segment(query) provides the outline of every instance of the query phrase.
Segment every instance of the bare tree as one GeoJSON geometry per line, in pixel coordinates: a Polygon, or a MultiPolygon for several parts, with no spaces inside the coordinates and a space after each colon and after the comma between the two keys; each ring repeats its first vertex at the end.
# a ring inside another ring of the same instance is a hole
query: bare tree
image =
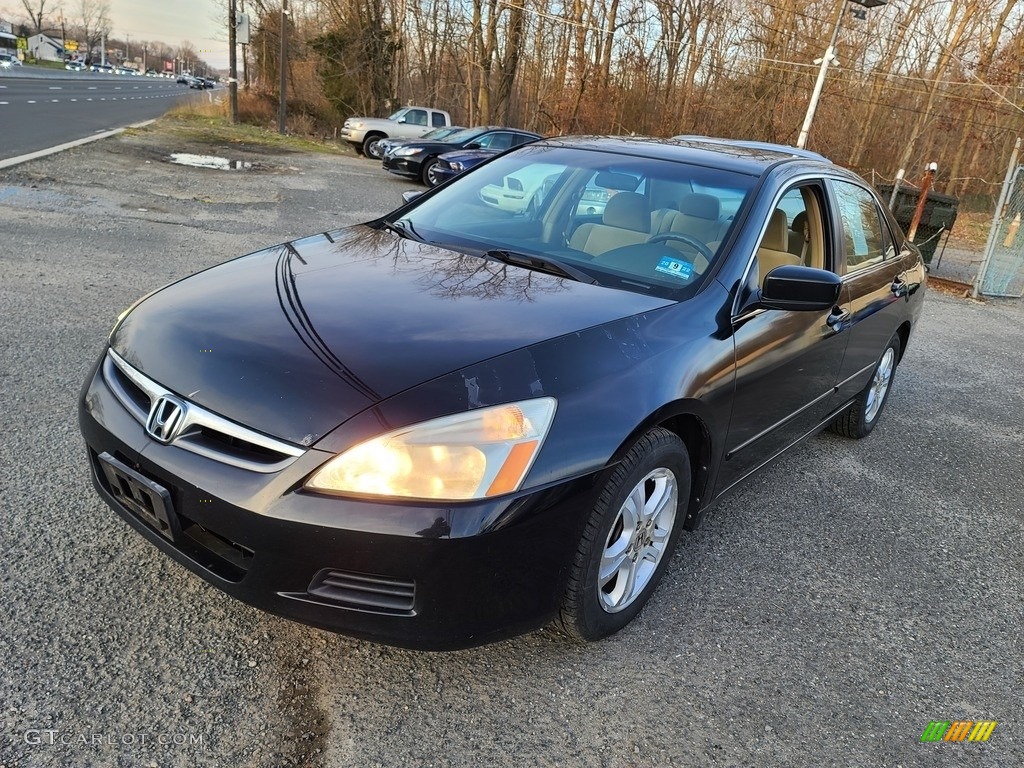
{"type": "Polygon", "coordinates": [[[47,14],[52,12],[53,8],[48,9],[48,0],[22,0],[22,4],[30,20],[32,27],[36,34],[41,34],[45,26],[45,21],[47,14]]]}

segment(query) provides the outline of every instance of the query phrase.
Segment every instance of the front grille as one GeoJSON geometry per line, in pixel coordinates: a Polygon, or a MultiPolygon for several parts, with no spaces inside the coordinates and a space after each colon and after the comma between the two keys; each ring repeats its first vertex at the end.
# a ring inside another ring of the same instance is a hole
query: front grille
{"type": "MultiPolygon", "coordinates": [[[[217,461],[247,470],[264,473],[280,471],[305,453],[305,449],[260,433],[235,423],[184,399],[178,397],[184,404],[184,419],[178,435],[170,444],[217,461]]],[[[105,382],[118,400],[139,423],[146,425],[153,405],[161,396],[173,395],[170,391],[145,376],[112,350],[108,350],[102,369],[105,382]]]]}
{"type": "Polygon", "coordinates": [[[414,607],[415,597],[415,583],[382,576],[354,573],[330,569],[324,569],[317,574],[307,589],[308,594],[317,598],[321,601],[330,602],[340,606],[400,615],[411,615],[414,607]]]}

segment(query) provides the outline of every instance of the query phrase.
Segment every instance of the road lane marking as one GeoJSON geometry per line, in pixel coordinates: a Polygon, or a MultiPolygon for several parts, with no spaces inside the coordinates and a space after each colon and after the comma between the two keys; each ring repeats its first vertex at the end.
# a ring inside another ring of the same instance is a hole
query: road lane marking
{"type": "Polygon", "coordinates": [[[49,90],[62,90],[62,87],[56,86],[51,86],[50,85],[49,90]]]}
{"type": "Polygon", "coordinates": [[[4,101],[0,101],[0,105],[8,105],[9,103],[10,102],[4,101]]]}
{"type": "Polygon", "coordinates": [[[95,90],[98,88],[94,86],[91,86],[86,89],[91,90],[95,90]]]}
{"type": "Polygon", "coordinates": [[[51,103],[58,103],[59,101],[59,99],[51,99],[51,103]]]}
{"type": "Polygon", "coordinates": [[[71,98],[70,101],[73,102],[77,102],[77,99],[75,98],[71,98]]]}
{"type": "Polygon", "coordinates": [[[37,102],[34,100],[28,100],[27,103],[31,104],[35,104],[37,102]]]}
{"type": "Polygon", "coordinates": [[[142,122],[131,124],[122,128],[97,132],[95,135],[76,140],[45,149],[8,159],[0,160],[0,170],[5,168],[60,152],[78,146],[122,133],[127,128],[141,128],[152,124],[156,120],[147,120],[142,122]]]}

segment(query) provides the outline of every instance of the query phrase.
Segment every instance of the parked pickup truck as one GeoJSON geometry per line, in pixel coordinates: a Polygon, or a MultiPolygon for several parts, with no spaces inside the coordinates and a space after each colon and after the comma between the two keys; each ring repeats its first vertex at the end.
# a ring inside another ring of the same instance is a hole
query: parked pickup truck
{"type": "Polygon", "coordinates": [[[451,125],[450,115],[444,111],[418,106],[407,106],[397,111],[386,119],[365,117],[351,117],[346,120],[342,129],[342,138],[354,146],[356,151],[374,159],[381,159],[382,155],[377,143],[382,139],[391,137],[406,138],[418,138],[432,129],[451,125]]]}

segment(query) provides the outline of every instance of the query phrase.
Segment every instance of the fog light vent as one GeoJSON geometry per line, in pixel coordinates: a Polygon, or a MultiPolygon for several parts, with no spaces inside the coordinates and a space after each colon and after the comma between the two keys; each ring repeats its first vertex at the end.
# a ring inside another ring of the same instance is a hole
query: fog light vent
{"type": "Polygon", "coordinates": [[[415,583],[381,576],[355,573],[329,569],[324,569],[315,576],[307,589],[307,593],[323,601],[329,601],[338,605],[360,609],[384,612],[394,614],[408,614],[413,611],[415,594],[415,583]]]}

